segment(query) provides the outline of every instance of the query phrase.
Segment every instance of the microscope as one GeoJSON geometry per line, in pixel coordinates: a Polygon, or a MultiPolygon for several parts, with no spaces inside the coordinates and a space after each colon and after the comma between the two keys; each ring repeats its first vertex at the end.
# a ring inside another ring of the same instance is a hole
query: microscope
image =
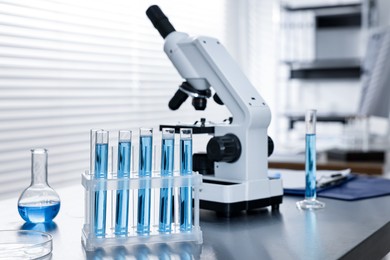
{"type": "MultiPolygon", "coordinates": [[[[169,103],[170,109],[177,110],[188,97],[192,97],[192,104],[196,110],[205,110],[208,99],[212,96],[211,87],[215,92],[213,99],[219,104],[227,107],[232,116],[227,122],[213,125],[206,125],[204,119],[200,126],[193,126],[193,134],[204,133],[213,135],[207,145],[207,154],[193,154],[193,169],[203,174],[203,183],[200,195],[200,208],[209,209],[226,216],[241,212],[269,206],[277,209],[282,201],[283,191],[281,178],[268,178],[268,162],[267,157],[272,153],[273,143],[267,134],[267,129],[270,123],[271,117],[270,109],[253,85],[249,81],[219,40],[210,37],[202,36],[192,37],[185,33],[176,31],[165,15],[157,5],[147,8],[146,14],[165,41],[164,46],[164,51],[184,80],[169,103]]],[[[165,125],[160,127],[174,127],[177,133],[183,125],[169,126],[165,125]]]]}

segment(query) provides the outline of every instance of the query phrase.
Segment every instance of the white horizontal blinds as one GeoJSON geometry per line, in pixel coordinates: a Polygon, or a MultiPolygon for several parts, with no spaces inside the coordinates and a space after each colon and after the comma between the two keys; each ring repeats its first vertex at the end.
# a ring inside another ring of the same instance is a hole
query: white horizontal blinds
{"type": "MultiPolygon", "coordinates": [[[[163,40],[144,14],[149,5],[148,1],[133,1],[37,0],[0,0],[0,195],[15,195],[28,185],[30,178],[30,156],[29,149],[36,147],[44,147],[49,149],[49,181],[54,187],[60,183],[79,181],[80,173],[89,166],[89,128],[100,128],[115,130],[129,128],[136,129],[141,126],[156,126],[162,123],[181,121],[194,121],[202,115],[219,116],[219,109],[211,109],[203,114],[194,113],[194,109],[187,103],[180,111],[170,112],[166,105],[182,80],[162,50],[163,40]]],[[[212,35],[223,40],[224,14],[224,1],[167,1],[160,4],[176,28],[192,34],[212,35]]]]}
{"type": "Polygon", "coordinates": [[[280,94],[276,90],[277,43],[276,34],[278,2],[277,1],[259,0],[247,2],[247,42],[247,70],[246,72],[250,80],[270,107],[272,115],[272,120],[268,131],[270,136],[274,137],[275,125],[278,114],[278,105],[275,101],[279,99],[280,94]],[[279,98],[275,98],[277,94],[279,98]]]}
{"type": "Polygon", "coordinates": [[[272,94],[274,86],[276,59],[276,43],[275,34],[276,36],[275,8],[277,11],[277,2],[263,0],[259,1],[249,1],[248,24],[248,52],[250,53],[248,63],[249,63],[248,67],[249,75],[264,97],[272,94]]]}

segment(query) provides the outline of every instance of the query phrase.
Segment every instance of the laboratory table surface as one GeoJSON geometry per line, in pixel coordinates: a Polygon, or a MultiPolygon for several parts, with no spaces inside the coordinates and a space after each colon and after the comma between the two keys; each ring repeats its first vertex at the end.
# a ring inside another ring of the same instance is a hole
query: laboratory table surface
{"type": "Polygon", "coordinates": [[[201,210],[201,226],[203,233],[203,244],[199,246],[189,243],[181,243],[173,245],[155,245],[150,247],[140,246],[129,249],[123,247],[86,253],[81,244],[81,232],[84,210],[83,206],[84,194],[81,184],[57,189],[61,199],[61,208],[59,214],[51,224],[45,225],[41,224],[35,225],[24,223],[17,213],[17,198],[0,200],[0,230],[19,229],[31,229],[47,231],[53,235],[53,251],[49,259],[197,259],[326,259],[380,259],[390,251],[390,196],[381,197],[351,202],[327,199],[320,199],[327,204],[324,209],[313,211],[301,211],[296,208],[295,203],[303,198],[286,196],[278,211],[265,208],[230,218],[217,217],[214,212],[201,210]]]}

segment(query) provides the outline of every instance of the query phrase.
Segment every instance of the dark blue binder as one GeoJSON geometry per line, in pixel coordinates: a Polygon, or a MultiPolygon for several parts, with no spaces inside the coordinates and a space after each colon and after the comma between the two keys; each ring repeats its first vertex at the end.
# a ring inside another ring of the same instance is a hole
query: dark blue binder
{"type": "Polygon", "coordinates": [[[319,192],[318,196],[329,198],[344,200],[348,200],[350,201],[363,199],[377,197],[381,196],[390,195],[390,179],[386,179],[378,177],[362,176],[356,175],[356,178],[346,182],[344,184],[325,190],[319,192]]]}

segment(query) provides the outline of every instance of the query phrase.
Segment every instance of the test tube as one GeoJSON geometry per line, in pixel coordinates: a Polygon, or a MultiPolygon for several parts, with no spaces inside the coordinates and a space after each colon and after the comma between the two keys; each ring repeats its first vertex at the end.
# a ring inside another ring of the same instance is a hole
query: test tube
{"type": "MultiPolygon", "coordinates": [[[[180,175],[182,176],[191,175],[193,167],[192,166],[192,129],[188,128],[180,129],[180,175]]],[[[192,231],[192,187],[180,187],[180,231],[192,231]]]]}
{"type": "MultiPolygon", "coordinates": [[[[149,128],[140,128],[139,155],[139,177],[151,177],[152,159],[153,129],[149,128]]],[[[149,234],[150,230],[150,210],[151,196],[151,192],[150,188],[139,189],[138,194],[138,206],[137,229],[138,234],[149,234]]]]}
{"type": "MultiPolygon", "coordinates": [[[[108,145],[109,135],[108,131],[98,130],[96,133],[95,159],[95,173],[94,175],[96,179],[107,179],[108,169],[108,145]]],[[[95,224],[95,235],[99,237],[105,236],[106,216],[107,192],[103,190],[97,190],[95,193],[95,210],[94,214],[95,224]]],[[[98,188],[103,188],[102,186],[98,188]]]]}
{"type": "MultiPolygon", "coordinates": [[[[175,130],[172,128],[163,128],[162,131],[161,161],[161,176],[173,176],[174,160],[174,144],[175,130]]],[[[159,231],[168,233],[171,232],[172,217],[173,201],[173,188],[160,188],[160,203],[159,226],[159,231]]]]}
{"type": "MultiPolygon", "coordinates": [[[[90,132],[90,160],[89,171],[89,175],[94,175],[95,163],[95,158],[96,138],[96,131],[97,133],[98,129],[91,129],[90,132]]],[[[90,218],[91,214],[90,209],[89,207],[85,207],[85,219],[87,220],[86,223],[90,223],[90,218]]],[[[86,191],[85,196],[85,206],[87,203],[87,201],[89,201],[91,197],[90,193],[86,191]]]]}
{"type": "Polygon", "coordinates": [[[301,209],[318,209],[322,208],[326,205],[316,199],[316,110],[308,110],[305,115],[306,131],[306,140],[305,156],[306,154],[305,163],[305,181],[306,185],[305,192],[305,199],[301,201],[297,202],[297,207],[301,209]]]}
{"type": "Polygon", "coordinates": [[[103,129],[91,129],[90,132],[90,165],[89,174],[94,174],[95,168],[95,162],[96,140],[96,132],[103,129]]]}
{"type": "MultiPolygon", "coordinates": [[[[130,178],[131,160],[131,150],[132,132],[129,130],[120,130],[118,134],[118,155],[117,178],[130,178]]],[[[124,189],[116,191],[116,196],[117,199],[116,204],[115,229],[115,235],[126,235],[128,232],[129,201],[129,189],[123,190],[124,189]]]]}

